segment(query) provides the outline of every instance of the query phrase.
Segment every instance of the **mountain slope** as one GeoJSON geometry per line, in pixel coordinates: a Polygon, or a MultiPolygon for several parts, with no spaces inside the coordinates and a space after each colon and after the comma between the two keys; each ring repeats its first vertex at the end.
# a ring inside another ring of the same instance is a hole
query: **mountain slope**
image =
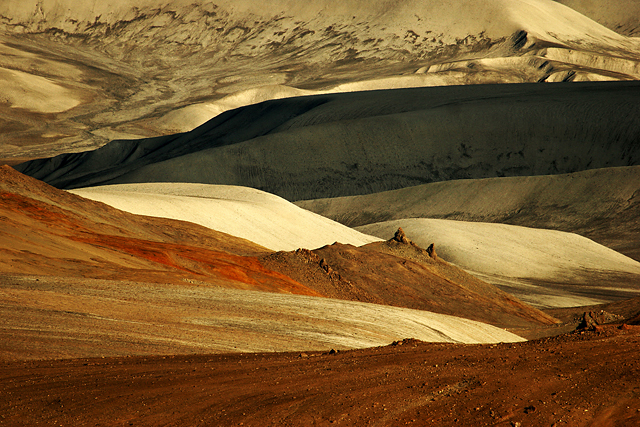
{"type": "Polygon", "coordinates": [[[402,308],[320,298],[323,294],[267,267],[261,259],[271,251],[248,241],[186,222],[133,215],[52,187],[3,166],[0,170],[0,277],[1,358],[13,359],[79,357],[107,355],[197,353],[252,351],[282,351],[379,346],[409,336],[436,342],[476,342],[521,341],[520,337],[489,325],[455,317],[402,308]],[[279,293],[312,296],[306,299],[289,296],[277,297],[279,293]]]}
{"type": "Polygon", "coordinates": [[[434,183],[367,195],[295,202],[300,206],[352,227],[377,222],[407,218],[430,218],[501,223],[572,232],[579,234],[640,261],[640,166],[608,168],[551,176],[508,177],[473,180],[462,180],[434,183]]]}
{"type": "Polygon", "coordinates": [[[558,0],[558,2],[563,4],[616,32],[623,35],[637,37],[640,32],[640,4],[633,0],[609,0],[605,2],[596,2],[589,0],[558,0]]]}
{"type": "Polygon", "coordinates": [[[0,99],[0,119],[4,130],[0,143],[0,157],[41,157],[96,148],[111,140],[157,136],[206,121],[226,106],[218,101],[235,94],[251,103],[251,98],[243,95],[257,89],[264,100],[273,95],[268,87],[282,87],[285,92],[304,90],[358,90],[457,84],[598,80],[629,80],[638,78],[639,42],[621,35],[552,0],[473,0],[439,1],[400,0],[390,8],[387,1],[319,0],[303,4],[281,0],[264,2],[220,0],[214,3],[187,0],[88,2],[73,0],[11,0],[0,3],[0,99]],[[188,117],[182,124],[175,116],[188,117]],[[174,110],[188,108],[180,114],[174,110]]]}
{"type": "Polygon", "coordinates": [[[389,221],[358,227],[363,232],[382,237],[401,226],[420,245],[427,245],[434,241],[442,258],[491,283],[495,284],[524,301],[537,307],[576,306],[608,302],[636,296],[640,293],[640,263],[614,251],[578,235],[551,230],[544,230],[508,225],[420,218],[389,221]]]}
{"type": "Polygon", "coordinates": [[[636,100],[640,87],[638,82],[609,82],[547,85],[492,85],[405,89],[303,97],[271,101],[226,112],[191,132],[153,139],[113,142],[95,151],[33,161],[16,166],[18,170],[61,188],[74,188],[110,183],[154,182],[191,182],[239,185],[257,188],[291,200],[341,196],[376,192],[429,182],[455,179],[554,174],[606,167],[636,165],[640,160],[640,148],[634,139],[640,125],[635,118],[640,112],[636,100]]]}
{"type": "Polygon", "coordinates": [[[215,230],[246,239],[273,250],[292,250],[300,248],[315,248],[336,242],[352,244],[358,246],[378,240],[316,214],[300,208],[276,196],[253,189],[244,187],[173,183],[150,183],[142,184],[115,185],[72,190],[71,192],[86,198],[102,202],[121,210],[135,214],[176,219],[198,224],[215,230]]]}
{"type": "Polygon", "coordinates": [[[253,256],[268,253],[269,250],[248,241],[185,222],[132,215],[54,188],[30,178],[20,175],[7,165],[0,168],[2,200],[0,204],[2,237],[0,241],[0,274],[78,277],[160,283],[186,284],[193,281],[221,286],[318,295],[316,293],[283,275],[265,269],[253,256]]]}
{"type": "Polygon", "coordinates": [[[413,244],[409,240],[396,238],[390,240],[357,247],[335,243],[312,251],[299,250],[292,253],[280,252],[260,258],[262,262],[271,269],[278,271],[323,294],[337,298],[404,307],[463,317],[505,328],[541,329],[554,324],[556,320],[531,307],[509,294],[464,272],[459,268],[444,261],[437,256],[433,258],[427,251],[413,244]]]}

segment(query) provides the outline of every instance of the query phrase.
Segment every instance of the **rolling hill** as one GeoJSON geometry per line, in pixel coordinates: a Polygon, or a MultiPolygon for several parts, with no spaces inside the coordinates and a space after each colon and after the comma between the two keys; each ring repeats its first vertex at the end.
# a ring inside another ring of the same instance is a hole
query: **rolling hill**
{"type": "Polygon", "coordinates": [[[484,85],[403,89],[300,97],[269,101],[226,112],[188,133],[141,140],[115,141],[97,150],[32,161],[15,166],[19,171],[61,188],[74,188],[117,183],[182,182],[235,185],[252,187],[284,197],[290,201],[371,193],[431,182],[459,179],[558,174],[608,167],[636,165],[640,160],[640,148],[636,143],[638,106],[636,100],[640,85],[636,82],[484,85]]]}

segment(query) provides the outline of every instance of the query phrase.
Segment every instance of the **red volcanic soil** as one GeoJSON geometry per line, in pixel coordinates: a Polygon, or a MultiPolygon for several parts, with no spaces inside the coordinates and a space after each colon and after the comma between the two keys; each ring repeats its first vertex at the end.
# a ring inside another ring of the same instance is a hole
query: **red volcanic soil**
{"type": "Polygon", "coordinates": [[[49,361],[0,362],[0,425],[10,426],[65,425],[122,426],[402,426],[640,426],[640,327],[606,326],[599,332],[586,332],[514,344],[478,345],[431,344],[408,340],[385,347],[332,353],[237,354],[231,355],[140,357],[49,361]]]}
{"type": "Polygon", "coordinates": [[[251,242],[186,222],[132,215],[99,203],[54,188],[37,180],[24,176],[8,166],[1,166],[0,171],[0,273],[77,277],[163,283],[183,284],[187,281],[196,281],[230,287],[311,295],[319,294],[281,274],[265,269],[255,256],[271,252],[251,242]]]}

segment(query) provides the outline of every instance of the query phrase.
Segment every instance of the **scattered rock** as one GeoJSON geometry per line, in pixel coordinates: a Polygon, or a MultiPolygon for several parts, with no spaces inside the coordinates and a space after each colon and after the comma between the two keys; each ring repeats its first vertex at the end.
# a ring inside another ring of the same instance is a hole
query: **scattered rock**
{"type": "Polygon", "coordinates": [[[323,258],[322,258],[319,263],[320,267],[327,273],[330,274],[334,271],[333,270],[328,264],[327,261],[323,258]]]}
{"type": "Polygon", "coordinates": [[[319,258],[317,254],[316,254],[312,251],[308,249],[300,248],[295,251],[295,253],[301,257],[305,262],[319,262],[319,258]]]}

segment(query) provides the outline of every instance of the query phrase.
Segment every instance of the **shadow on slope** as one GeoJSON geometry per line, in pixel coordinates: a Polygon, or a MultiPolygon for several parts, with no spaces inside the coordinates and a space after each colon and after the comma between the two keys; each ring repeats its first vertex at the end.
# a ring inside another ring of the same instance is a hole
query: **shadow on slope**
{"type": "Polygon", "coordinates": [[[16,166],[17,170],[61,188],[74,188],[109,183],[158,182],[191,182],[240,185],[257,188],[293,200],[372,193],[430,182],[456,179],[555,174],[606,167],[636,165],[640,160],[640,147],[636,142],[640,124],[635,118],[640,114],[637,98],[640,91],[640,82],[608,82],[600,83],[494,85],[407,89],[313,96],[270,101],[226,112],[189,133],[135,141],[114,141],[95,151],[65,155],[29,162],[16,166]]]}

